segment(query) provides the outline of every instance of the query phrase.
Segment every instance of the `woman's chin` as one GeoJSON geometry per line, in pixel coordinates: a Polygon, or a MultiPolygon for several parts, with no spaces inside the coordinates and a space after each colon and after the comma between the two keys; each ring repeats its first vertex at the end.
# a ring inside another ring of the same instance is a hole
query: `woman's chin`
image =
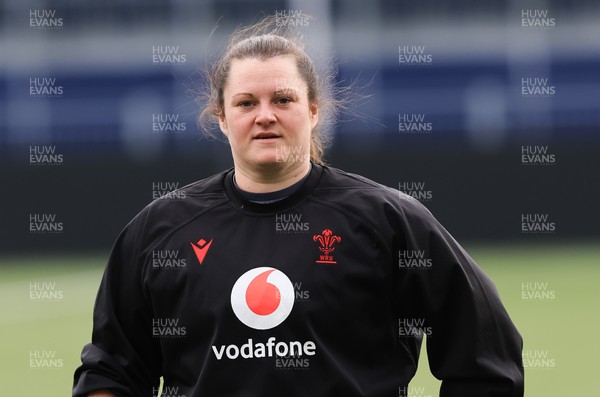
{"type": "Polygon", "coordinates": [[[273,148],[273,150],[262,150],[254,152],[251,156],[246,156],[245,160],[246,164],[251,164],[257,167],[274,169],[277,168],[285,168],[297,166],[301,163],[308,162],[310,161],[310,157],[308,153],[306,154],[291,155],[288,153],[273,148]]]}
{"type": "Polygon", "coordinates": [[[258,156],[256,156],[253,162],[258,166],[265,167],[282,167],[286,164],[281,160],[283,159],[277,157],[274,153],[272,154],[262,154],[258,156]]]}
{"type": "Polygon", "coordinates": [[[276,166],[280,167],[284,165],[284,160],[280,154],[275,148],[271,148],[265,149],[255,152],[249,161],[259,166],[276,166]]]}

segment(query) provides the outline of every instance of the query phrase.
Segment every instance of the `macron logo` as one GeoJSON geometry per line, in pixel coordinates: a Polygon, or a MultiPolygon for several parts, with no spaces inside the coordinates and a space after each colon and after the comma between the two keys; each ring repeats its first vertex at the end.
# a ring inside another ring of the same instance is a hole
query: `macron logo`
{"type": "Polygon", "coordinates": [[[200,239],[197,243],[191,242],[190,243],[201,266],[202,264],[204,259],[211,245],[213,240],[212,239],[208,242],[207,243],[204,239],[200,239]]]}

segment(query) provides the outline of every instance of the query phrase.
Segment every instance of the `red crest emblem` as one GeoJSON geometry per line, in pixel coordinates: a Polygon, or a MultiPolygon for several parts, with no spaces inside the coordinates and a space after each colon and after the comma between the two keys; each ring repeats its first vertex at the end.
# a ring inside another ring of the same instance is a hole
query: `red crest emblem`
{"type": "Polygon", "coordinates": [[[334,264],[338,263],[334,260],[332,253],[335,249],[334,244],[342,241],[341,237],[333,234],[333,233],[330,229],[326,229],[319,235],[313,235],[313,241],[318,241],[320,245],[319,249],[322,253],[316,263],[327,264],[334,264]]]}

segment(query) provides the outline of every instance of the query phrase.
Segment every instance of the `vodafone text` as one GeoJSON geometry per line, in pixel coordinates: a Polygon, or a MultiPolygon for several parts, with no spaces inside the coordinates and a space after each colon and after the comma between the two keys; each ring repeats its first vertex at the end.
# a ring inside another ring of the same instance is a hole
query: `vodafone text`
{"type": "Polygon", "coordinates": [[[279,357],[286,357],[292,354],[295,358],[303,355],[312,356],[316,354],[316,344],[312,341],[307,341],[303,343],[299,341],[283,342],[279,342],[275,343],[276,337],[270,337],[266,343],[258,342],[254,344],[252,339],[248,339],[247,343],[240,346],[232,344],[227,346],[223,345],[219,347],[213,345],[212,349],[217,360],[221,360],[224,355],[230,359],[236,359],[240,356],[245,359],[271,357],[275,355],[279,357]]]}

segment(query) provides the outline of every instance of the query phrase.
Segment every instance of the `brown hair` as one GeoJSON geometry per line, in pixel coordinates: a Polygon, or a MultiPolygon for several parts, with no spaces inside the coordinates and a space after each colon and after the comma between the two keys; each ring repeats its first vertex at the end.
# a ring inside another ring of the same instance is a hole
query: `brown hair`
{"type": "MultiPolygon", "coordinates": [[[[332,82],[334,74],[330,67],[319,75],[315,65],[304,49],[303,39],[299,31],[286,24],[282,24],[278,17],[272,15],[264,18],[255,24],[239,29],[233,33],[224,54],[220,57],[206,73],[207,84],[206,105],[199,117],[199,123],[203,130],[213,136],[214,126],[224,109],[223,91],[227,81],[232,61],[236,59],[244,59],[255,58],[263,60],[282,55],[293,55],[300,75],[306,84],[309,103],[319,107],[319,121],[311,133],[310,159],[314,162],[320,164],[324,164],[324,150],[328,142],[322,127],[333,122],[337,113],[338,104],[333,97],[333,86],[332,82]]],[[[307,20],[311,18],[307,15],[300,15],[307,20]]]]}

